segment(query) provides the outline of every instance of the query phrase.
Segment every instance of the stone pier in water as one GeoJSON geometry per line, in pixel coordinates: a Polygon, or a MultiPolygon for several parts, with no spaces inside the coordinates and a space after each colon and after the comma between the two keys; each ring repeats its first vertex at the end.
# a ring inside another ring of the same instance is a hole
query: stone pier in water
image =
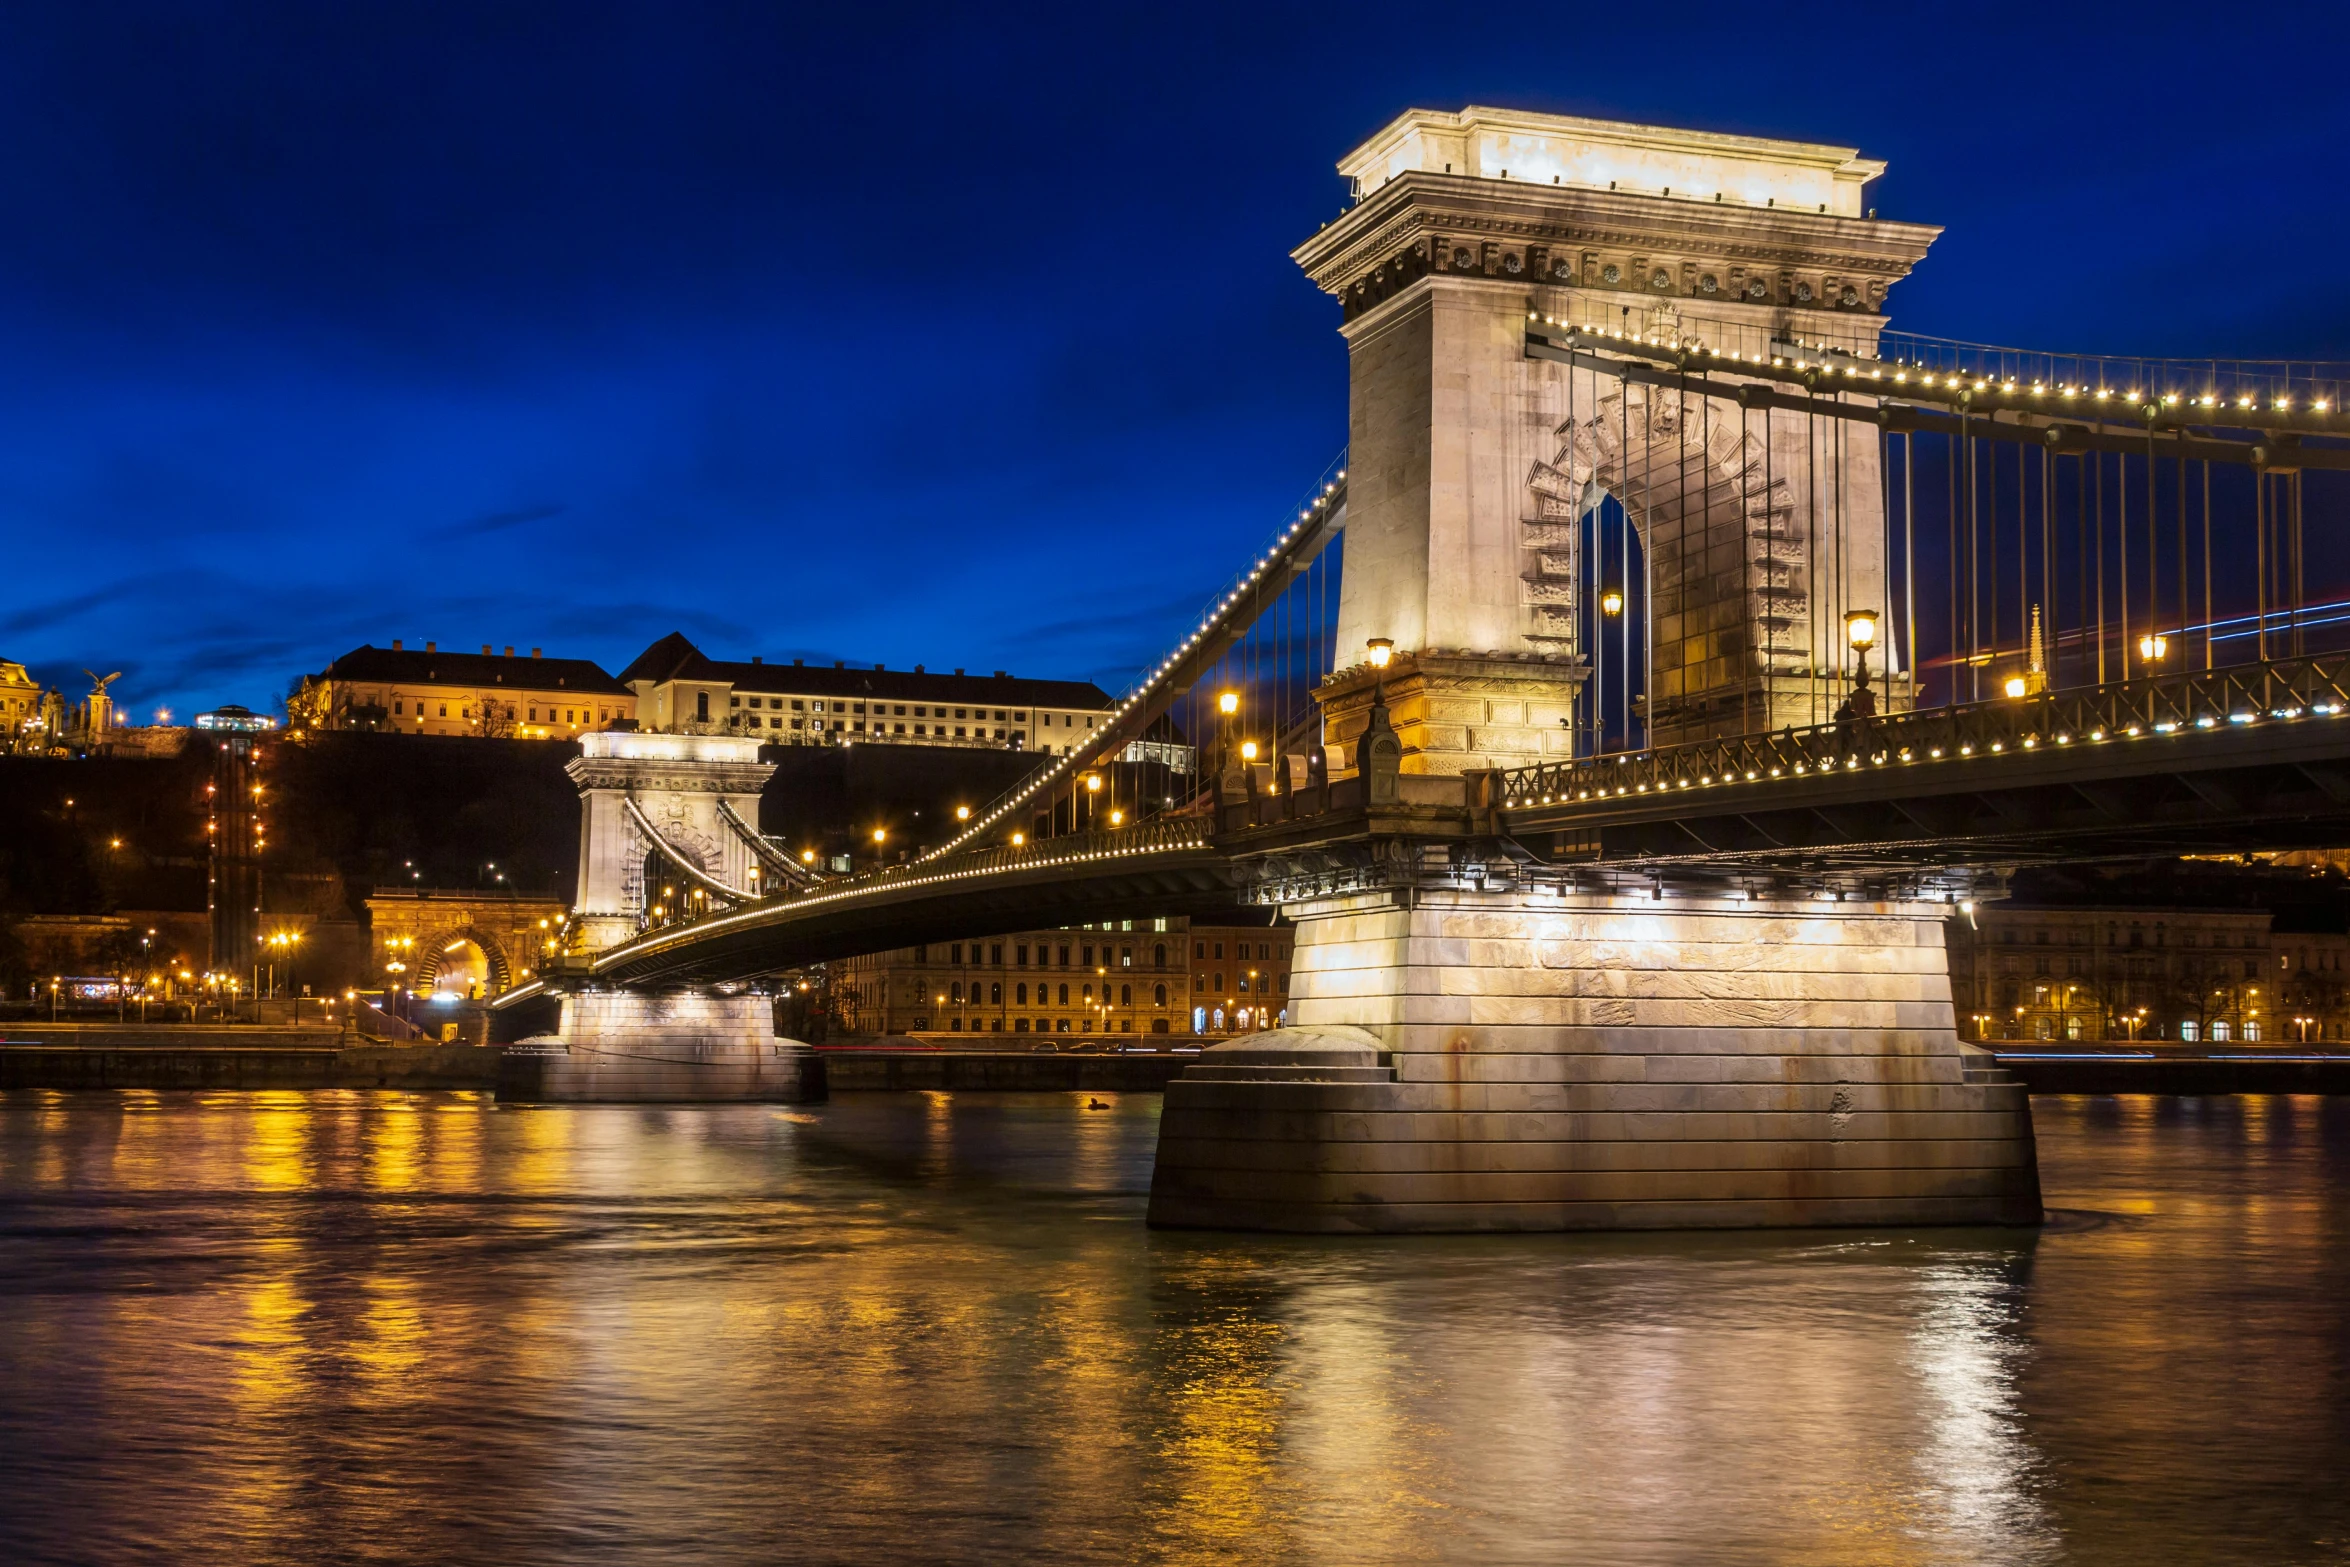
{"type": "Polygon", "coordinates": [[[1290,1027],[1213,1047],[1168,1088],[1149,1214],[1158,1226],[1377,1232],[2038,1222],[2039,1191],[2025,1090],[1956,1036],[1939,905],[1629,898],[1406,888],[1298,905],[1290,1027]]]}

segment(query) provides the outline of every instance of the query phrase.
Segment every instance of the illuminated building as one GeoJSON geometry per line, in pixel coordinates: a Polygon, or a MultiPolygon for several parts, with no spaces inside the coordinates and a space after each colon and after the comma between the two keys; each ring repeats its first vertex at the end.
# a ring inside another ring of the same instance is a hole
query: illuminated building
{"type": "Polygon", "coordinates": [[[1060,1044],[1141,1042],[1128,1036],[1229,1036],[1281,1025],[1287,1008],[1292,930],[1285,926],[1209,924],[1173,917],[1108,922],[899,949],[831,965],[830,980],[845,1028],[860,1034],[986,1034],[990,1045],[1018,1050],[1044,1034],[1060,1044]]]}
{"type": "Polygon", "coordinates": [[[987,676],[931,673],[919,665],[909,672],[835,662],[831,667],[712,660],[680,634],[672,633],[645,650],[618,678],[635,694],[641,727],[662,732],[750,734],[772,744],[842,744],[856,742],[1068,752],[1103,721],[1114,705],[1109,695],[1090,682],[1024,678],[997,671],[987,676]]]}
{"type": "Polygon", "coordinates": [[[2162,1041],[2187,1044],[2274,1044],[2350,1038],[2350,935],[2277,932],[2267,910],[2160,907],[2053,907],[2002,903],[1982,905],[1950,924],[1950,973],[1962,1034],[1980,1040],[2162,1041]]]}
{"type": "Polygon", "coordinates": [[[509,645],[501,655],[485,644],[479,654],[442,651],[433,641],[414,651],[395,639],[388,650],[368,645],[341,656],[320,675],[308,677],[289,706],[291,727],[498,738],[575,739],[579,734],[634,722],[637,704],[633,694],[590,660],[545,658],[536,647],[520,658],[509,645]]]}
{"type": "Polygon", "coordinates": [[[48,744],[43,711],[42,689],[22,663],[0,659],[0,751],[44,750],[48,744]]]}

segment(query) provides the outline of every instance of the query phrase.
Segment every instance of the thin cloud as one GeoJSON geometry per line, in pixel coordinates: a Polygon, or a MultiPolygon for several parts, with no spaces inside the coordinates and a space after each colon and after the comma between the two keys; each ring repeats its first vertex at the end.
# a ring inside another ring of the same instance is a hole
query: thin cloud
{"type": "Polygon", "coordinates": [[[562,503],[552,503],[492,513],[427,531],[423,536],[429,542],[453,542],[507,530],[556,517],[569,509],[562,503]]]}

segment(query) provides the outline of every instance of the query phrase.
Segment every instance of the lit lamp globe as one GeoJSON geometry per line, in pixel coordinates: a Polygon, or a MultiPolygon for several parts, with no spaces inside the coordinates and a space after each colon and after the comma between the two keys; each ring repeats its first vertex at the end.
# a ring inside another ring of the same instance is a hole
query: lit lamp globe
{"type": "Polygon", "coordinates": [[[1845,614],[1846,633],[1848,644],[1855,649],[1864,651],[1874,645],[1878,632],[1878,613],[1873,610],[1851,610],[1845,614]]]}
{"type": "Polygon", "coordinates": [[[1218,695],[1218,711],[1227,716],[1236,713],[1239,705],[1239,698],[1236,692],[1226,691],[1218,695]]]}
{"type": "Polygon", "coordinates": [[[1615,617],[1622,613],[1624,606],[1624,596],[1619,590],[1609,589],[1603,593],[1600,603],[1603,614],[1609,617],[1615,617]]]}
{"type": "Polygon", "coordinates": [[[2012,699],[2020,699],[2026,695],[2028,688],[2026,679],[2021,675],[2014,675],[2007,678],[2003,688],[2006,696],[2012,699]]]}
{"type": "Polygon", "coordinates": [[[1384,637],[1376,637],[1368,640],[1366,645],[1369,662],[1377,669],[1384,669],[1390,665],[1393,655],[1394,645],[1392,639],[1384,637]]]}
{"type": "Polygon", "coordinates": [[[1247,740],[1242,742],[1240,749],[1243,760],[1249,762],[1256,761],[1259,750],[1257,742],[1253,740],[1247,740]]]}
{"type": "Polygon", "coordinates": [[[2167,655],[2167,637],[2158,633],[2151,633],[2141,637],[2138,645],[2142,660],[2149,663],[2160,662],[2167,655]]]}

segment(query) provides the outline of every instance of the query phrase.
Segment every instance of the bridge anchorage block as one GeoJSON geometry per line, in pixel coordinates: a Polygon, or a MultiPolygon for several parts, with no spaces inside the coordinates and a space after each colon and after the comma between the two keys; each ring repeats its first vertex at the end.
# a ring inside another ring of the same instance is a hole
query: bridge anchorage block
{"type": "Polygon", "coordinates": [[[510,1045],[500,1064],[497,1098],[502,1103],[632,1103],[817,1102],[827,1097],[823,1064],[808,1044],[776,1033],[773,997],[750,989],[698,988],[656,991],[573,989],[561,994],[562,1017],[557,1032],[510,1045]]]}

